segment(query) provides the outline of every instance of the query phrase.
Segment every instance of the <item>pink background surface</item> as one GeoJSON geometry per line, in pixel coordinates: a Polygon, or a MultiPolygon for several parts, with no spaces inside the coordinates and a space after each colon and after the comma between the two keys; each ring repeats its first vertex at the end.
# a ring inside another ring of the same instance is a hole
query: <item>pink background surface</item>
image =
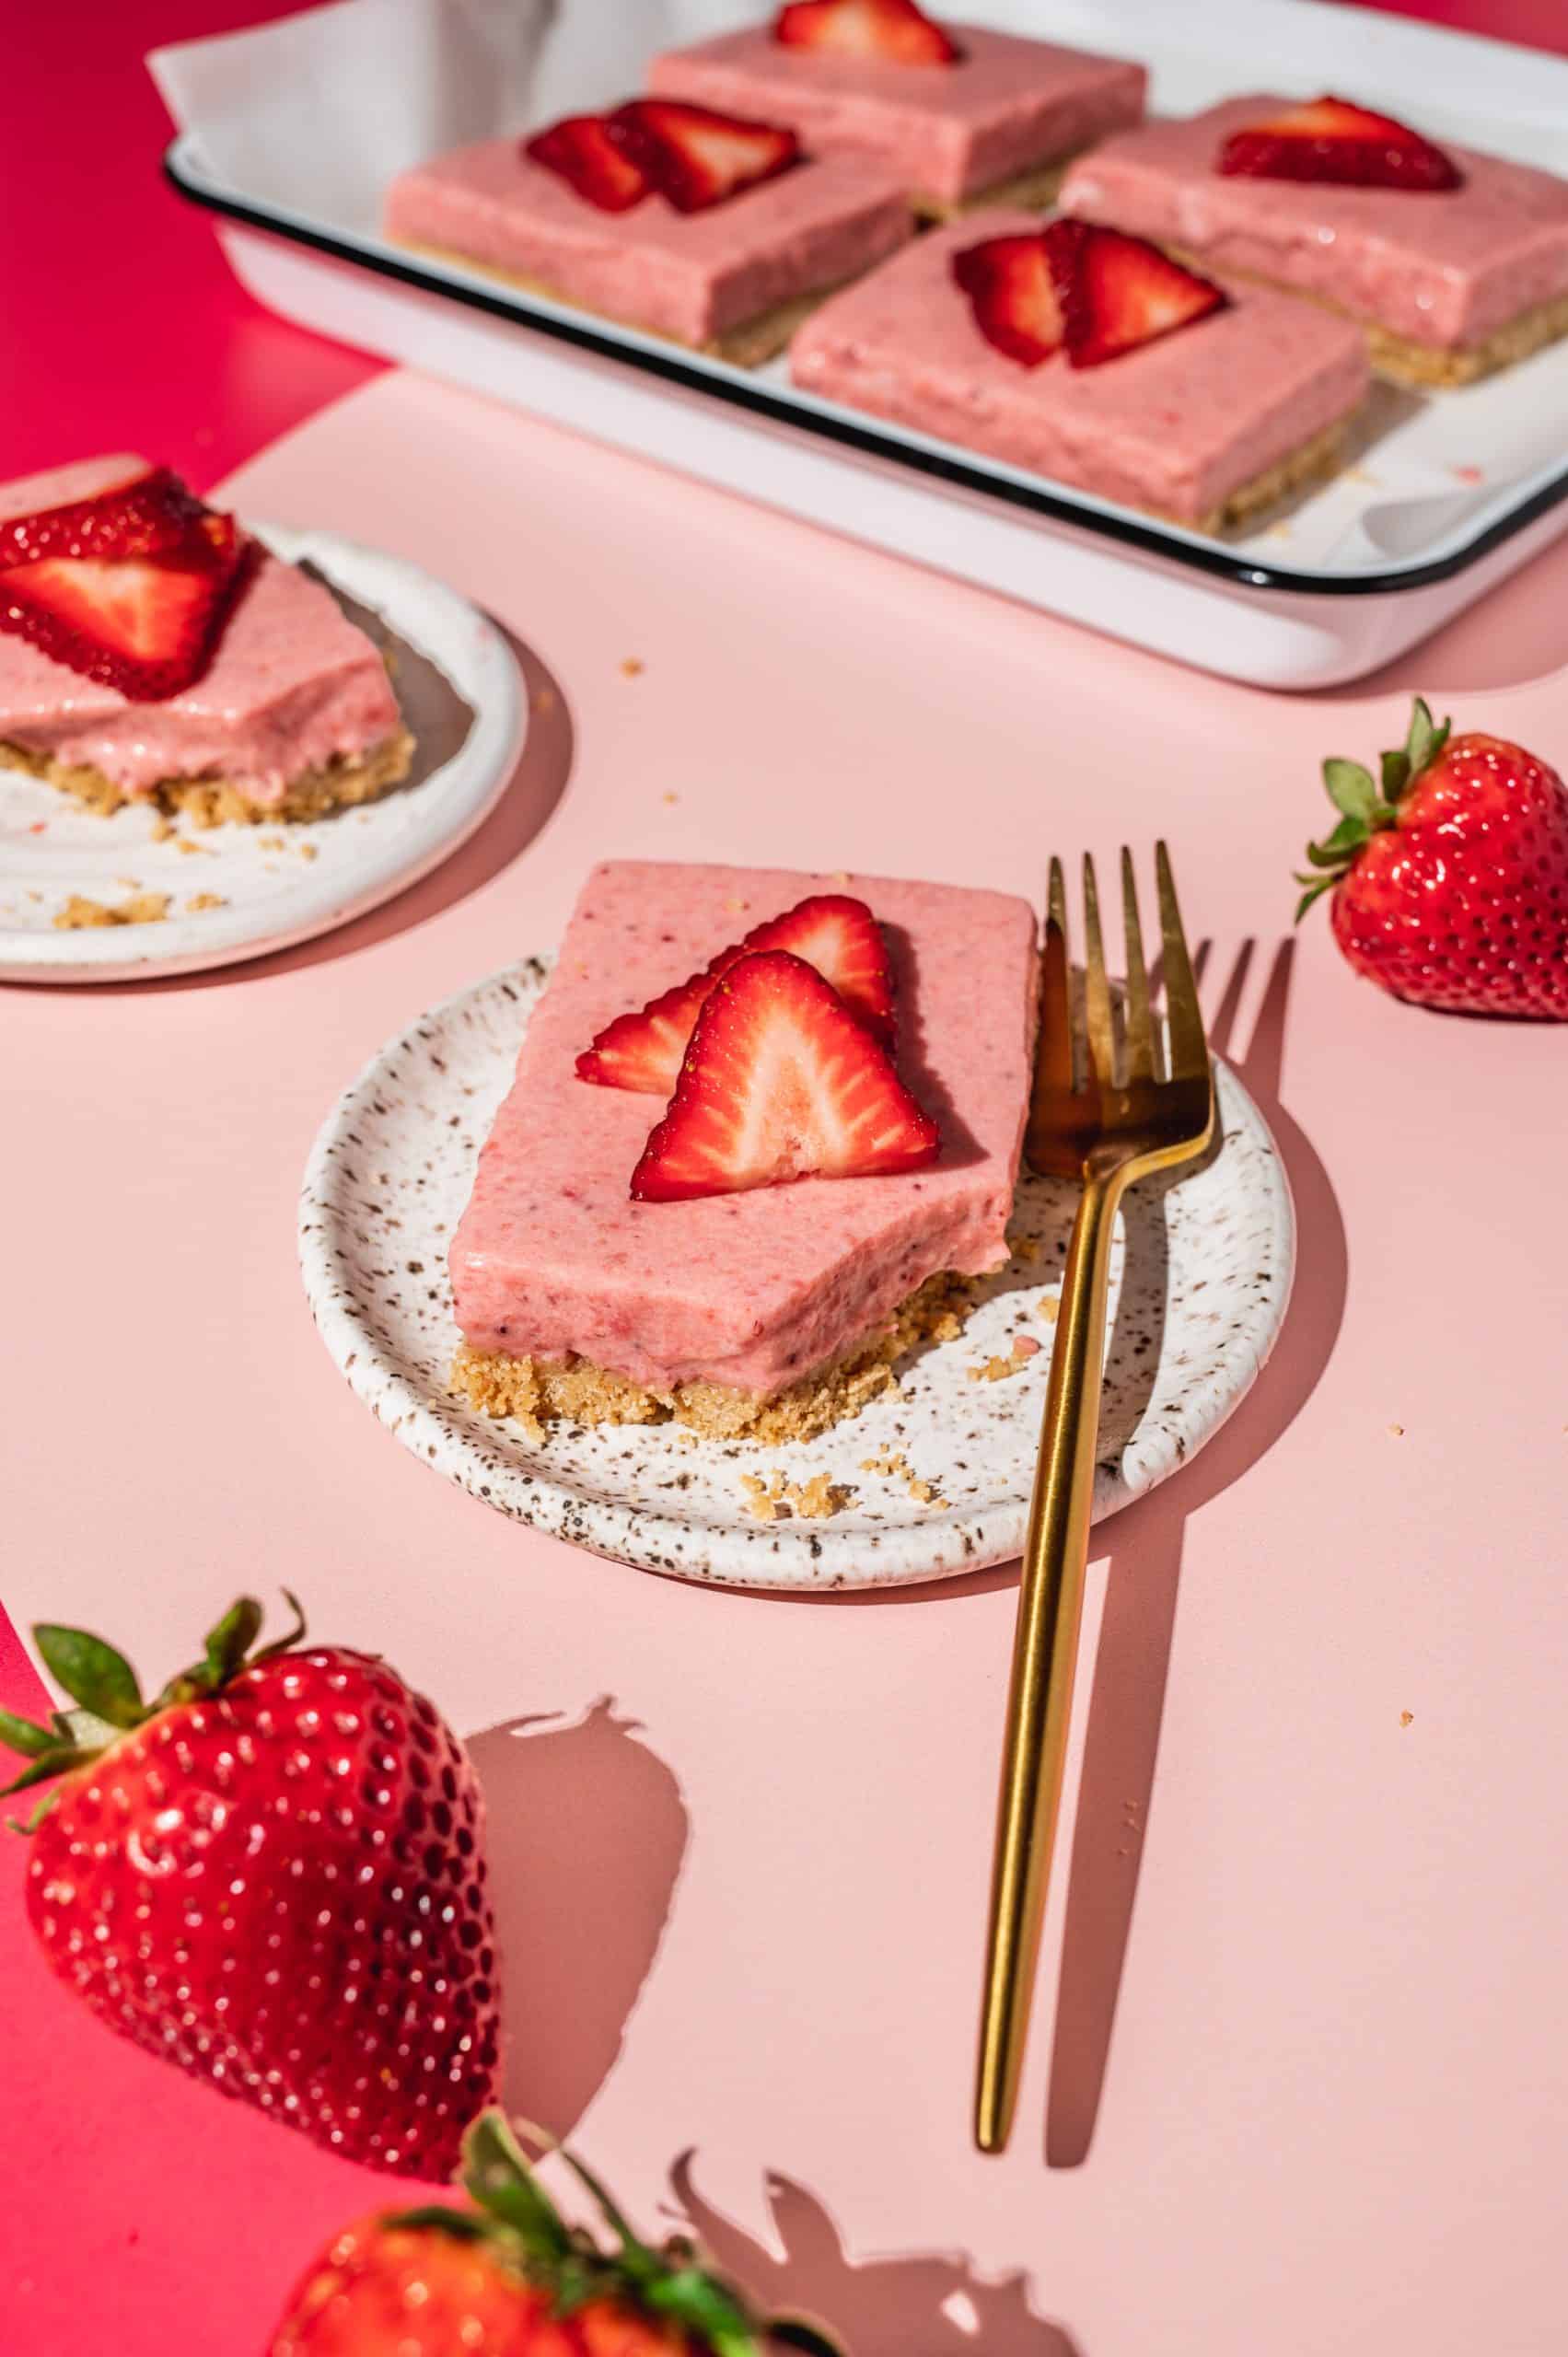
{"type": "MultiPolygon", "coordinates": [[[[834,2316],[863,2357],[1543,2357],[1562,2345],[1560,2212],[1564,2125],[1561,1507],[1567,1433],[1560,1036],[1401,1010],[1351,977],[1318,923],[1288,942],[1289,868],[1318,813],[1317,760],[1392,741],[1411,684],[1568,760],[1564,546],[1365,691],[1294,702],[1192,676],[412,378],[382,375],[241,469],[229,488],[248,512],[375,539],[453,580],[512,627],[553,697],[502,810],[436,877],[339,935],[243,970],[168,985],[5,993],[5,1086],[29,1144],[0,1174],[9,1281],[0,1424],[10,1438],[3,1589],[13,1617],[96,1620],[161,1676],[239,1585],[299,1587],[320,1634],[380,1646],[472,1736],[491,1800],[511,1964],[516,2100],[579,2142],[645,2216],[682,2188],[722,2255],[774,2293],[834,2316]],[[1098,1533],[1073,1790],[1082,1789],[1068,1889],[1055,1889],[1019,2133],[1001,2163],[969,2150],[969,2081],[998,1726],[1015,1594],[1010,1570],[901,1597],[807,1603],[703,1593],[596,1561],[505,1523],[423,1469],[356,1406],[314,1335],[293,1266],[292,1202],[309,1138],[343,1081],[420,1006],[555,935],[587,862],[604,852],[874,867],[1017,887],[1059,846],[1104,853],[1171,838],[1216,1029],[1278,1130],[1302,1215],[1299,1291],[1280,1351],[1249,1403],[1189,1473],[1098,1533]]],[[[334,2225],[388,2189],[122,2048],[54,1989],[9,1903],[0,1912],[6,2349],[165,2350],[174,2316],[203,2357],[255,2352],[290,2278],[334,2225]]],[[[77,379],[76,410],[6,409],[6,470],[128,440],[209,473],[252,450],[360,366],[261,319],[160,195],[170,271],[192,270],[180,367],[77,379]]],[[[93,264],[79,222],[51,282],[64,354],[85,352],[59,287],[93,264]]],[[[0,1645],[0,1700],[25,1708],[37,1693],[18,1648],[0,1645]]],[[[150,9],[135,45],[217,17],[150,9]]],[[[125,78],[112,86],[149,154],[158,134],[125,78]]],[[[25,1852],[5,1843],[0,1872],[18,1897],[25,1852]]]]}

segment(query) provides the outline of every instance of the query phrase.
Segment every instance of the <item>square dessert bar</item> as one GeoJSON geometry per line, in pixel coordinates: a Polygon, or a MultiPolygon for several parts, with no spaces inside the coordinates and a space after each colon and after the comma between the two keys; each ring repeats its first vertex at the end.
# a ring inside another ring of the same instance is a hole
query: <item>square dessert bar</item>
{"type": "Polygon", "coordinates": [[[812,150],[856,152],[893,168],[922,215],[938,218],[981,203],[1048,203],[1067,159],[1112,131],[1142,121],[1146,77],[1143,65],[966,25],[954,29],[963,54],[951,65],[916,64],[825,54],[781,45],[765,26],[720,36],[655,58],[648,75],[651,90],[737,112],[760,115],[790,125],[812,150]]]}
{"type": "Polygon", "coordinates": [[[1032,215],[1003,214],[970,216],[923,237],[912,250],[824,306],[791,345],[792,377],[803,389],[1204,532],[1218,531],[1334,463],[1341,427],[1367,392],[1370,368],[1357,331],[1313,307],[1260,288],[1237,287],[1228,307],[1098,366],[1074,370],[1062,355],[1026,369],[986,341],[952,274],[953,256],[984,239],[1040,229],[1032,215]]]}
{"type": "MultiPolygon", "coordinates": [[[[130,802],[181,810],[199,824],[310,818],[333,807],[371,799],[406,776],[413,752],[382,656],[321,585],[291,564],[254,551],[205,668],[192,684],[161,701],[136,701],[65,666],[20,636],[0,633],[0,761],[29,770],[106,815],[130,802]]],[[[145,461],[123,456],[78,463],[0,485],[0,523],[97,496],[145,471],[145,461]]]]}
{"type": "Polygon", "coordinates": [[[517,137],[471,145],[404,173],[387,193],[384,226],[389,238],[617,321],[749,366],[779,352],[804,314],[823,294],[883,259],[913,234],[912,218],[900,185],[886,169],[846,157],[807,161],[705,210],[681,214],[656,194],[621,214],[600,211],[526,153],[517,137]]]}
{"type": "Polygon", "coordinates": [[[1034,911],[1022,899],[925,882],[661,863],[609,862],[591,872],[568,927],[553,974],[529,1021],[512,1088],[495,1119],[449,1259],[462,1341],[454,1379],[477,1408],[525,1420],[647,1421],[673,1414],[711,1434],[806,1437],[888,1385],[888,1364],[947,1310],[935,1280],[1003,1266],[1030,1080],[1038,994],[1034,911]],[[824,889],[861,898],[886,929],[897,992],[899,1072],[942,1128],[942,1153],[934,1166],[896,1175],[799,1181],[685,1202],[633,1202],[628,1184],[662,1101],[578,1079],[575,1060],[604,1025],[679,982],[753,926],[824,889]]]}
{"type": "Polygon", "coordinates": [[[1188,120],[1158,122],[1117,136],[1074,168],[1063,187],[1063,210],[1148,238],[1208,267],[1287,286],[1362,323],[1375,366],[1398,381],[1435,386],[1461,385],[1513,363],[1568,331],[1568,182],[1550,173],[1446,143],[1444,150],[1463,175],[1459,188],[1433,192],[1223,176],[1214,164],[1225,138],[1278,112],[1291,102],[1267,94],[1235,99],[1188,120]]]}

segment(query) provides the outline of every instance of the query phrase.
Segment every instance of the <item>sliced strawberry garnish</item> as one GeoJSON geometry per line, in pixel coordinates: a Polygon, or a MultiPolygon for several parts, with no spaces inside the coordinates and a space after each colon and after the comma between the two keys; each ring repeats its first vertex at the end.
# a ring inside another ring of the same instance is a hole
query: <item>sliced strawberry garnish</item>
{"type": "Polygon", "coordinates": [[[575,1062],[578,1077],[598,1084],[668,1097],[676,1086],[683,1056],[703,1004],[717,980],[746,955],[771,950],[785,950],[808,962],[837,991],[853,1015],[889,1046],[893,1033],[892,983],[887,944],[866,903],[843,894],[810,895],[781,916],[764,923],[718,954],[710,966],[634,1012],[620,1016],[598,1035],[575,1062]]]}
{"type": "Polygon", "coordinates": [[[702,1011],[668,1111],[652,1132],[631,1182],[633,1199],[655,1203],[745,1190],[812,1176],[847,1178],[909,1171],[931,1164],[939,1153],[938,1130],[900,1082],[885,1050],[812,966],[785,951],[744,956],[716,981],[702,1011]]]}
{"type": "Polygon", "coordinates": [[[1330,94],[1231,134],[1223,144],[1215,166],[1220,174],[1378,187],[1418,192],[1452,191],[1462,185],[1462,174],[1445,153],[1409,126],[1330,94]]]}
{"type": "Polygon", "coordinates": [[[1061,309],[1041,236],[1036,231],[993,238],[953,255],[952,276],[970,298],[978,328],[993,345],[1024,366],[1037,366],[1060,347],[1063,336],[1061,309]]]}
{"type": "Polygon", "coordinates": [[[1099,365],[1189,324],[1225,306],[1228,298],[1217,284],[1176,262],[1145,239],[1075,219],[1051,221],[1041,236],[1062,317],[1063,341],[1070,365],[1077,369],[1099,365]]]}
{"type": "Polygon", "coordinates": [[[0,569],[57,557],[114,559],[153,553],[177,545],[190,535],[205,509],[170,469],[143,469],[122,484],[91,496],[0,522],[0,569]]]}
{"type": "Polygon", "coordinates": [[[772,38],[780,43],[829,55],[906,64],[950,65],[959,61],[963,52],[943,28],[930,18],[911,0],[796,0],[781,8],[772,24],[772,38]]]}
{"type": "Polygon", "coordinates": [[[568,182],[577,194],[604,212],[618,213],[630,209],[648,193],[650,183],[640,163],[610,136],[606,116],[584,114],[565,118],[526,139],[523,145],[525,154],[568,182]]]}
{"type": "Polygon", "coordinates": [[[0,630],[22,636],[46,655],[135,702],[164,700],[192,684],[204,668],[236,581],[244,545],[232,517],[207,514],[177,548],[150,555],[119,559],[49,557],[0,571],[0,630]]]}
{"type": "Polygon", "coordinates": [[[629,101],[605,119],[610,137],[678,212],[699,212],[780,174],[802,160],[798,140],[791,129],[763,122],[727,115],[691,102],[657,97],[629,101]]]}

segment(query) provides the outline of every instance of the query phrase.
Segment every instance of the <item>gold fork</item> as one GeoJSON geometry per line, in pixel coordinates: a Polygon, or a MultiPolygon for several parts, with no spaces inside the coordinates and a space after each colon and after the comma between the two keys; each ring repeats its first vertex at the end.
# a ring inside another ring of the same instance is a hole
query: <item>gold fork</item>
{"type": "Polygon", "coordinates": [[[1166,1005],[1164,1054],[1151,1006],[1131,853],[1121,852],[1127,977],[1118,1028],[1108,981],[1093,861],[1084,859],[1085,970],[1081,1006],[1071,993],[1063,866],[1052,859],[1042,962],[1041,1031],[1027,1136],[1027,1159],[1038,1173],[1076,1179],[1084,1189],[1067,1255],[1027,1535],[1001,1778],[976,2096],[975,2140],[984,2153],[1005,2148],[1016,2104],[1063,1773],[1083,1602],[1106,1336],[1109,1259],[1115,1214],[1123,1190],[1140,1178],[1198,1156],[1210,1141],[1214,1118],[1211,1064],[1167,850],[1162,841],[1155,851],[1166,1005]]]}

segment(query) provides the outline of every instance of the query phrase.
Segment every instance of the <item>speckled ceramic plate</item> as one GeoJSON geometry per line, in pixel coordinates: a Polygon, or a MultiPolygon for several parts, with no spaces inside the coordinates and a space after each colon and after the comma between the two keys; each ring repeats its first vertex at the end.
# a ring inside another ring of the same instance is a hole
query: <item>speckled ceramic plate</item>
{"type": "Polygon", "coordinates": [[[466,599],[412,563],[323,531],[250,526],[281,556],[316,569],[353,619],[390,653],[400,701],[417,746],[409,781],[377,800],[306,823],[193,829],[183,820],[169,838],[156,840],[154,813],[128,806],[108,818],[90,812],[52,785],[0,761],[0,979],[69,983],[155,977],[225,965],[312,937],[377,906],[437,865],[477,829],[504,792],[521,751],[527,719],[523,678],[505,637],[466,599]],[[56,922],[75,897],[120,911],[151,895],[167,902],[162,918],[64,930],[56,922]]]}
{"type": "MultiPolygon", "coordinates": [[[[1028,1240],[1013,1266],[976,1286],[976,1306],[957,1340],[925,1347],[899,1366],[899,1389],[812,1443],[776,1446],[701,1440],[679,1425],[555,1427],[536,1443],[517,1424],[476,1416],[446,1387],[457,1338],[446,1271],[447,1249],[550,961],[540,958],[497,974],[444,1002],[386,1047],[339,1100],[317,1138],[301,1191],[300,1256],[307,1294],[329,1351],[361,1399],[420,1458],[498,1510],[605,1555],[685,1578],[741,1585],[819,1589],[919,1582],[1009,1559],[1021,1544],[1074,1190],[1060,1182],[1023,1179],[1014,1225],[1028,1240]],[[757,1518],[748,1480],[800,1490],[825,1474],[842,1500],[830,1516],[757,1518]]],[[[1113,1252],[1111,1327],[1095,1508],[1106,1515],[1174,1472],[1236,1408],[1268,1356],[1284,1315],[1294,1265],[1294,1221],[1287,1182],[1269,1130],[1238,1080],[1218,1066],[1219,1146],[1186,1176],[1132,1190],[1113,1252]]]]}

